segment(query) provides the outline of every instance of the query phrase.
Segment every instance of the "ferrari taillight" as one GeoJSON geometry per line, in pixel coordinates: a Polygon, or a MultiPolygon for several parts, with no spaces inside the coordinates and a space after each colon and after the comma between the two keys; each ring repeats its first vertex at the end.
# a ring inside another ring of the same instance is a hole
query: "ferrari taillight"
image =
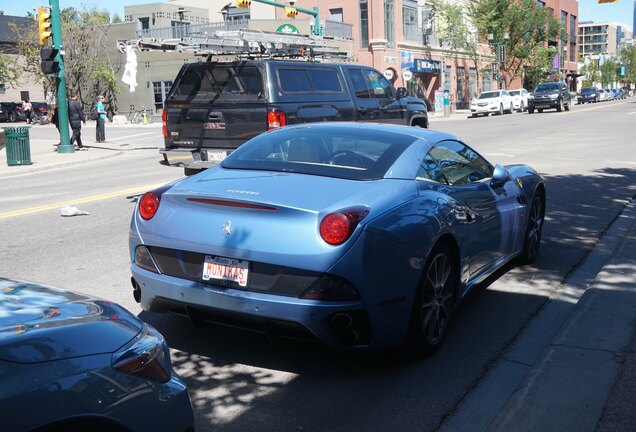
{"type": "Polygon", "coordinates": [[[351,235],[360,221],[369,213],[369,209],[362,207],[355,207],[328,214],[322,220],[319,227],[321,236],[324,241],[331,245],[339,245],[346,241],[351,235]]]}
{"type": "Polygon", "coordinates": [[[162,123],[163,121],[162,130],[163,137],[166,138],[170,135],[168,134],[167,119],[167,114],[168,112],[166,107],[164,107],[162,114],[162,123]]]}
{"type": "Polygon", "coordinates": [[[267,114],[267,130],[275,129],[281,127],[286,126],[287,122],[286,118],[286,114],[282,111],[278,110],[269,110],[267,114]]]}
{"type": "Polygon", "coordinates": [[[171,187],[170,185],[167,185],[145,193],[141,198],[139,202],[138,209],[139,215],[145,220],[149,220],[154,217],[160,205],[161,195],[171,187]]]}

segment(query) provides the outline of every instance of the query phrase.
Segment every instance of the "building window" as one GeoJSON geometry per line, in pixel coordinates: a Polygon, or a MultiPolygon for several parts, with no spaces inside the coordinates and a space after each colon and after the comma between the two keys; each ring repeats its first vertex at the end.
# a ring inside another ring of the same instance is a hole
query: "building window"
{"type": "Polygon", "coordinates": [[[149,17],[144,17],[142,18],[138,18],[138,19],[141,24],[141,29],[144,30],[148,30],[149,28],[149,17]]]}
{"type": "Polygon", "coordinates": [[[368,5],[367,0],[359,0],[360,14],[360,48],[367,48],[369,44],[369,39],[368,16],[368,5]]]}
{"type": "Polygon", "coordinates": [[[157,81],[152,83],[153,90],[153,94],[154,112],[162,112],[165,100],[169,92],[172,85],[172,81],[157,81]]]}
{"type": "Polygon", "coordinates": [[[444,86],[443,90],[450,90],[451,86],[451,73],[452,67],[450,66],[446,66],[444,73],[444,86]]]}
{"type": "Polygon", "coordinates": [[[478,96],[477,87],[477,73],[475,68],[469,68],[469,79],[468,83],[469,87],[469,96],[468,100],[475,98],[478,96]]]}
{"type": "Polygon", "coordinates": [[[569,33],[571,37],[571,41],[573,36],[575,39],[577,34],[576,16],[570,15],[570,22],[569,33]]]}
{"type": "Polygon", "coordinates": [[[331,21],[343,22],[343,9],[341,8],[335,8],[333,9],[329,9],[330,17],[331,21]]]}
{"type": "Polygon", "coordinates": [[[385,37],[387,41],[387,48],[394,48],[394,4],[393,0],[385,0],[384,9],[384,23],[385,37]]]}
{"type": "Polygon", "coordinates": [[[575,62],[576,60],[576,55],[575,57],[576,50],[576,46],[574,42],[571,42],[570,45],[570,50],[569,61],[571,62],[575,62]]]}
{"type": "Polygon", "coordinates": [[[417,3],[404,0],[402,12],[403,18],[403,36],[405,40],[413,40],[419,32],[420,36],[421,41],[421,29],[418,33],[417,10],[417,3]]]}
{"type": "Polygon", "coordinates": [[[492,82],[493,80],[492,71],[490,68],[486,68],[482,70],[481,79],[482,77],[482,91],[491,91],[492,89],[492,82]]]}

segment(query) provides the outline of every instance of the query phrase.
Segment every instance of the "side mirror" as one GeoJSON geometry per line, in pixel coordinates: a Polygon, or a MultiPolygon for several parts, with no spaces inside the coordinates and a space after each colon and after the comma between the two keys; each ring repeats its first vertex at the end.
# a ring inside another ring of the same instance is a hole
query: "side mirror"
{"type": "Polygon", "coordinates": [[[503,167],[499,164],[496,164],[493,173],[491,183],[491,187],[497,188],[502,186],[512,178],[508,171],[503,167]]]}
{"type": "Polygon", "coordinates": [[[407,96],[407,91],[405,87],[398,87],[397,89],[396,98],[399,99],[403,98],[407,96]]]}

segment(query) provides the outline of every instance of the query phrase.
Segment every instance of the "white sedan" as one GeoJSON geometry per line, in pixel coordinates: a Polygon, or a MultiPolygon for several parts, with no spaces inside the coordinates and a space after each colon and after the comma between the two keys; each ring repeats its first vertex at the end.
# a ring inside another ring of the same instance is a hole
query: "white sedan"
{"type": "Polygon", "coordinates": [[[471,116],[475,117],[483,113],[486,117],[490,113],[495,113],[500,115],[505,112],[512,113],[513,111],[513,100],[509,93],[505,90],[496,90],[494,91],[490,91],[482,92],[479,97],[472,100],[470,104],[471,116]]]}
{"type": "Polygon", "coordinates": [[[523,112],[526,111],[528,104],[528,98],[529,92],[525,89],[517,89],[508,91],[513,101],[513,108],[519,112],[523,112]]]}

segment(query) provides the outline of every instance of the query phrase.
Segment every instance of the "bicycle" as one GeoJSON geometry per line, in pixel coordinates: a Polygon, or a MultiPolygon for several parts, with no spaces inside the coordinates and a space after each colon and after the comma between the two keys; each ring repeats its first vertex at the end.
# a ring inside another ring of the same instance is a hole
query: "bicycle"
{"type": "Polygon", "coordinates": [[[152,123],[152,113],[150,109],[148,109],[144,106],[141,110],[138,110],[132,113],[128,121],[132,124],[144,124],[144,125],[152,123]]]}

